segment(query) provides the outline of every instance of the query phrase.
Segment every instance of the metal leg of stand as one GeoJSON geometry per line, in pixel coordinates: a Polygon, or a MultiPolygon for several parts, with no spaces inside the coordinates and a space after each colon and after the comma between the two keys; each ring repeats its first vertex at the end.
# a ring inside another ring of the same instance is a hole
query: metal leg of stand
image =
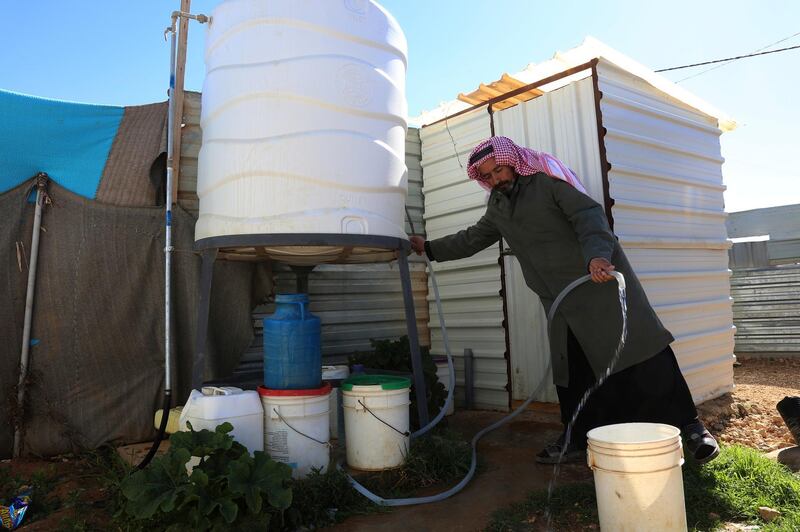
{"type": "Polygon", "coordinates": [[[202,250],[202,260],[197,315],[197,326],[195,346],[195,354],[192,367],[192,388],[199,390],[204,380],[205,374],[205,362],[208,345],[208,329],[213,269],[218,250],[217,248],[202,250]]]}
{"type": "Polygon", "coordinates": [[[420,423],[420,427],[426,426],[429,420],[426,395],[427,396],[420,350],[417,326],[409,268],[405,249],[400,249],[398,255],[407,324],[415,389],[420,423]]]}

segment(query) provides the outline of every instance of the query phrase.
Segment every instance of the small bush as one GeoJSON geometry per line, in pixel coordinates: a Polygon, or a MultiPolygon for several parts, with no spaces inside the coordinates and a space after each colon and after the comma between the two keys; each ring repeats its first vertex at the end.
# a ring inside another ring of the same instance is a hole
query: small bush
{"type": "Polygon", "coordinates": [[[349,516],[366,514],[380,511],[379,507],[375,505],[352,488],[345,473],[335,467],[331,468],[323,474],[315,470],[306,478],[293,481],[292,485],[293,497],[292,505],[285,513],[285,530],[295,530],[303,528],[315,529],[340,522],[349,516]]]}

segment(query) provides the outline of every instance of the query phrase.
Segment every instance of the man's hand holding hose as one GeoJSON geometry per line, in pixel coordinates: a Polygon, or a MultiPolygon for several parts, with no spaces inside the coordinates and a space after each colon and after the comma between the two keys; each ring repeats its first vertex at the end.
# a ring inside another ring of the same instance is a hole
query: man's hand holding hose
{"type": "Polygon", "coordinates": [[[588,270],[591,275],[593,283],[605,283],[615,278],[609,273],[615,270],[615,266],[606,259],[601,257],[596,257],[591,260],[589,264],[588,270]]]}

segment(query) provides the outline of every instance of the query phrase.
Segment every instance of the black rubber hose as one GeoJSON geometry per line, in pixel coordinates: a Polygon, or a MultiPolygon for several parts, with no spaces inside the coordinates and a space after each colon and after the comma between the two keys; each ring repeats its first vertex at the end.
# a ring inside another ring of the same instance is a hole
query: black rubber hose
{"type": "Polygon", "coordinates": [[[160,425],[157,432],[156,438],[147,454],[142,461],[138,464],[137,469],[140,470],[147,466],[155,455],[158,449],[166,431],[166,427],[168,422],[171,405],[171,390],[165,390],[162,411],[162,415],[160,425]]]}

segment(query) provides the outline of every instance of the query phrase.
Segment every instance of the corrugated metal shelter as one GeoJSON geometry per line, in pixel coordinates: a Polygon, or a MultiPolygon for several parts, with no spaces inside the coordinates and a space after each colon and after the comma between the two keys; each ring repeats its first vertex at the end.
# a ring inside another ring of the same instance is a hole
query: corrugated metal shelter
{"type": "Polygon", "coordinates": [[[736,242],[730,252],[730,264],[734,272],[731,280],[734,303],[734,322],[737,328],[735,339],[736,352],[750,356],[777,356],[800,355],[800,204],[795,204],[730,213],[727,222],[729,236],[733,238],[747,238],[760,237],[762,241],[736,242]]]}
{"type": "Polygon", "coordinates": [[[731,268],[744,267],[762,266],[800,263],[800,204],[794,204],[775,207],[765,208],[729,213],[726,224],[729,236],[733,238],[744,238],[767,235],[768,239],[764,242],[735,244],[734,248],[741,247],[740,255],[742,260],[738,262],[739,255],[731,253],[731,268]],[[756,261],[748,260],[753,254],[748,252],[761,247],[766,247],[766,260],[756,261]],[[761,262],[756,265],[752,262],[761,262]],[[752,250],[747,248],[756,248],[752,250]]]}
{"type": "MultiPolygon", "coordinates": [[[[394,339],[408,334],[399,271],[395,262],[358,265],[321,265],[309,274],[310,310],[321,318],[323,358],[326,363],[343,362],[352,352],[370,350],[370,339],[394,339]]],[[[196,216],[198,211],[197,184],[197,159],[202,138],[200,126],[201,94],[194,92],[185,92],[178,195],[178,202],[196,216]]],[[[418,129],[409,127],[406,138],[406,165],[408,169],[408,187],[406,232],[423,234],[422,170],[420,164],[420,142],[418,129]]],[[[409,258],[420,346],[430,346],[430,337],[428,330],[427,279],[424,262],[415,255],[409,258]]],[[[274,304],[270,302],[257,306],[253,313],[254,341],[242,356],[238,372],[257,371],[263,362],[263,339],[261,319],[274,311],[274,304]]],[[[273,264],[265,272],[273,283],[272,293],[296,292],[296,275],[292,270],[279,264],[273,264]]]]}
{"type": "MultiPolygon", "coordinates": [[[[483,88],[420,116],[426,229],[430,238],[442,237],[475,222],[485,210],[485,193],[466,178],[464,165],[472,146],[494,133],[557,155],[579,174],[590,195],[604,206],[610,222],[638,274],[654,308],[676,339],[673,347],[697,403],[722,394],[733,388],[733,328],[727,250],[731,246],[726,235],[719,134],[736,126],[734,122],[688,92],[590,37],[579,47],[508,77],[520,81],[519,87],[499,96],[483,88]],[[509,107],[509,98],[519,99],[509,107]]],[[[480,408],[507,409],[513,400],[525,399],[540,380],[547,361],[546,325],[541,305],[524,283],[516,258],[504,253],[502,244],[467,259],[437,265],[450,340],[457,356],[468,346],[475,355],[475,399],[480,408]]],[[[439,355],[443,349],[437,320],[431,318],[432,351],[439,355]]],[[[537,399],[555,401],[553,387],[537,399]]],[[[456,364],[459,385],[463,383],[463,363],[456,364]]]]}

